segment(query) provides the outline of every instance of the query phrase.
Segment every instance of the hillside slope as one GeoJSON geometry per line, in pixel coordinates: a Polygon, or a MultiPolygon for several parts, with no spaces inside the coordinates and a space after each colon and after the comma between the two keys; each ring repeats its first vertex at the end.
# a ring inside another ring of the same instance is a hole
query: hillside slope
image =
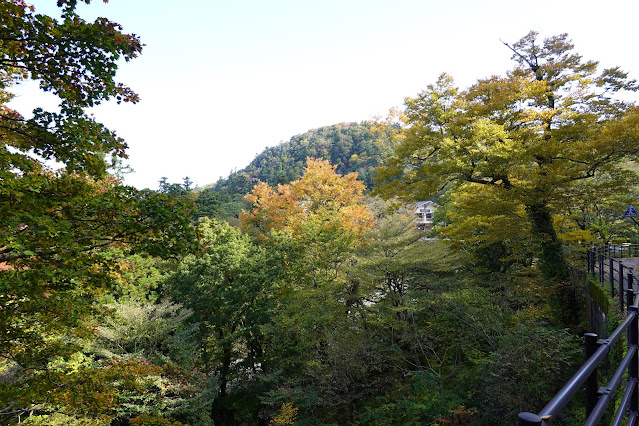
{"type": "Polygon", "coordinates": [[[241,209],[246,207],[243,198],[258,182],[265,182],[272,186],[288,183],[300,177],[308,157],[325,159],[337,167],[336,171],[341,174],[357,172],[369,191],[373,185],[376,167],[381,165],[393,152],[393,145],[388,132],[372,132],[372,123],[341,123],[316,129],[293,137],[288,141],[266,149],[261,153],[245,168],[234,173],[199,192],[197,197],[198,215],[228,218],[236,215],[241,209]]]}

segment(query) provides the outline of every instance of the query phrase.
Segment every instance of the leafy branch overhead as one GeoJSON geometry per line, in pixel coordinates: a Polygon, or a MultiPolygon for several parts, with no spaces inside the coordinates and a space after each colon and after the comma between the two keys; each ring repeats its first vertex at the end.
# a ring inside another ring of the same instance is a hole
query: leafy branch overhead
{"type": "Polygon", "coordinates": [[[126,145],[122,139],[86,114],[83,109],[114,98],[119,102],[136,102],[140,99],[131,89],[115,80],[118,60],[128,61],[138,56],[143,46],[137,36],[123,33],[121,26],[102,17],[88,23],[74,13],[75,2],[63,2],[65,7],[60,21],[48,16],[35,13],[34,8],[19,0],[3,1],[0,7],[0,20],[4,23],[0,28],[0,131],[3,135],[4,149],[0,152],[3,179],[9,179],[11,173],[36,171],[43,166],[37,158],[61,162],[70,171],[86,172],[93,176],[103,175],[106,165],[104,158],[106,154],[124,158],[126,145]],[[41,88],[58,96],[60,100],[60,112],[46,112],[39,108],[35,110],[33,118],[27,120],[19,113],[5,105],[13,96],[10,91],[11,86],[24,79],[37,80],[41,88]]]}
{"type": "Polygon", "coordinates": [[[76,412],[101,418],[115,406],[115,382],[128,373],[126,390],[138,375],[152,374],[156,370],[136,361],[121,363],[102,374],[96,365],[84,361],[73,366],[83,339],[95,334],[92,322],[106,313],[96,302],[116,281],[118,264],[110,260],[106,249],[116,246],[125,253],[144,253],[168,257],[196,249],[197,244],[189,218],[190,201],[186,198],[123,186],[119,180],[109,174],[109,167],[126,157],[126,144],[116,133],[86,114],[85,109],[109,100],[137,103],[138,95],[115,79],[118,61],[134,59],[141,51],[142,45],[137,36],[124,33],[119,25],[102,18],[87,23],[75,13],[76,0],[60,0],[62,19],[39,14],[22,0],[0,1],[0,188],[0,359],[0,417],[16,419],[49,401],[56,401],[56,405],[41,409],[43,414],[76,412]],[[50,112],[37,107],[29,119],[8,106],[15,85],[26,79],[37,81],[41,89],[57,96],[60,102],[58,111],[50,112]],[[98,399],[89,388],[102,380],[98,399]],[[86,400],[70,391],[82,392],[86,385],[86,400]]]}

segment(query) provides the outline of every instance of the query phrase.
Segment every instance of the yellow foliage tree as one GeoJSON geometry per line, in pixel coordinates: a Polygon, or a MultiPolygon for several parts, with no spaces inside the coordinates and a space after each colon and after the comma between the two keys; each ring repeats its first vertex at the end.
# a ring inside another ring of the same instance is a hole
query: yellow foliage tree
{"type": "Polygon", "coordinates": [[[283,403],[277,415],[268,423],[272,426],[281,426],[290,425],[294,424],[298,414],[298,408],[294,407],[293,403],[283,403]]]}
{"type": "MultiPolygon", "coordinates": [[[[508,220],[523,215],[525,223],[537,245],[540,268],[546,278],[553,281],[568,279],[568,271],[553,219],[559,209],[567,210],[577,194],[587,186],[592,193],[604,189],[594,184],[596,176],[614,176],[614,184],[597,193],[602,197],[627,188],[632,174],[622,171],[621,162],[639,158],[639,108],[618,94],[627,91],[637,91],[637,84],[618,68],[597,70],[597,61],[583,61],[566,34],[540,40],[537,33],[531,32],[510,47],[517,66],[505,76],[494,76],[479,81],[464,91],[458,90],[450,76],[443,74],[437,82],[415,97],[405,99],[404,132],[395,154],[378,173],[380,185],[379,193],[387,197],[398,197],[411,201],[423,199],[445,188],[451,191],[461,190],[464,199],[482,198],[484,207],[499,202],[512,207],[508,220]]],[[[495,208],[488,208],[484,218],[490,221],[495,208]]],[[[510,231],[517,232],[523,227],[512,227],[510,231]]],[[[473,215],[470,220],[477,221],[481,216],[473,215]]]]}
{"type": "MultiPolygon", "coordinates": [[[[241,214],[242,225],[258,234],[274,262],[270,268],[278,276],[272,276],[270,289],[277,303],[272,312],[272,322],[263,329],[267,336],[266,351],[276,355],[278,364],[287,371],[288,377],[282,389],[289,387],[299,389],[300,384],[324,380],[323,368],[329,369],[326,348],[334,344],[336,337],[350,332],[355,308],[351,303],[354,290],[342,267],[353,257],[353,249],[362,244],[369,229],[373,223],[373,212],[364,204],[363,183],[357,180],[356,172],[341,177],[326,160],[308,159],[303,175],[299,180],[273,188],[265,184],[258,184],[246,198],[253,204],[253,210],[241,214]]],[[[292,418],[294,407],[284,404],[274,424],[287,424],[292,418]]],[[[278,402],[286,402],[291,397],[287,390],[278,391],[271,396],[278,402]]]]}
{"type": "Polygon", "coordinates": [[[265,183],[258,184],[246,198],[255,207],[249,212],[242,212],[240,218],[244,229],[253,229],[264,235],[272,231],[289,231],[294,235],[300,235],[306,223],[321,221],[325,227],[337,227],[350,236],[361,237],[372,225],[373,215],[369,208],[363,204],[363,196],[364,184],[357,179],[357,173],[352,173],[342,176],[335,172],[335,167],[325,160],[309,158],[302,178],[285,185],[279,185],[274,188],[265,183]]]}

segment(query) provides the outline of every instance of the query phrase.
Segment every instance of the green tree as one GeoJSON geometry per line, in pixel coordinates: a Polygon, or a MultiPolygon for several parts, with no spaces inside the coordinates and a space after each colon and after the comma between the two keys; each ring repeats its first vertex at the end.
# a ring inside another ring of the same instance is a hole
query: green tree
{"type": "Polygon", "coordinates": [[[388,214],[391,205],[379,202],[377,218],[373,227],[366,237],[366,243],[356,250],[354,260],[348,272],[359,287],[358,291],[369,303],[384,304],[401,317],[401,310],[412,297],[412,292],[430,278],[438,279],[437,273],[450,272],[450,268],[458,268],[462,257],[449,250],[445,242],[437,241],[425,241],[423,231],[418,230],[413,212],[408,207],[388,214]]]}
{"type": "Polygon", "coordinates": [[[254,246],[249,237],[222,221],[204,219],[199,223],[203,246],[201,254],[186,256],[180,263],[176,271],[168,277],[165,285],[166,291],[171,297],[192,311],[191,321],[197,325],[196,337],[201,347],[201,366],[207,374],[217,378],[216,398],[213,403],[211,417],[218,423],[230,422],[241,410],[248,410],[253,417],[256,405],[232,409],[234,397],[229,389],[232,382],[239,383],[244,387],[249,385],[263,369],[263,339],[261,326],[269,321],[270,285],[274,278],[269,275],[278,273],[272,269],[259,248],[254,246]]]}
{"type": "Polygon", "coordinates": [[[134,360],[154,366],[152,373],[137,380],[139,387],[132,389],[122,389],[117,396],[118,406],[112,410],[113,416],[124,422],[140,415],[146,414],[162,418],[178,419],[189,424],[210,424],[209,413],[201,408],[212,400],[214,392],[211,379],[197,369],[199,348],[194,337],[197,325],[187,322],[188,317],[193,314],[179,305],[166,301],[158,303],[128,301],[107,305],[114,313],[99,326],[97,336],[88,342],[85,352],[90,355],[96,367],[109,368],[116,364],[134,360]]]}
{"type": "MultiPolygon", "coordinates": [[[[612,193],[605,197],[598,197],[599,191],[592,191],[589,185],[581,188],[581,192],[577,192],[574,201],[568,211],[556,219],[560,235],[565,239],[580,239],[586,242],[592,241],[599,244],[606,244],[637,240],[638,226],[629,218],[624,218],[623,214],[630,205],[637,204],[639,192],[636,186],[626,188],[620,192],[609,191],[612,193]],[[587,233],[590,238],[583,238],[583,233],[587,233]]],[[[603,188],[616,183],[609,175],[595,177],[594,184],[603,188]]]]}
{"type": "MultiPolygon", "coordinates": [[[[336,419],[335,407],[351,419],[358,400],[369,391],[365,379],[371,373],[358,362],[370,347],[360,338],[357,326],[357,308],[352,302],[353,289],[343,269],[351,257],[354,249],[364,243],[366,234],[372,225],[373,216],[362,195],[364,187],[354,172],[341,177],[327,161],[308,159],[305,171],[299,180],[273,188],[266,184],[257,185],[247,197],[254,207],[241,215],[243,227],[255,235],[271,256],[281,274],[272,285],[274,302],[270,322],[264,326],[267,373],[262,382],[268,387],[261,395],[265,416],[275,416],[274,408],[293,401],[301,417],[336,419]]],[[[380,360],[374,354],[368,357],[371,366],[380,360]]]]}
{"type": "Polygon", "coordinates": [[[577,369],[582,360],[582,349],[578,338],[563,330],[526,324],[521,324],[516,329],[500,338],[498,348],[490,356],[487,362],[485,375],[482,379],[483,390],[481,400],[483,424],[507,424],[520,412],[527,411],[537,412],[548,402],[577,369]]]}
{"type": "Polygon", "coordinates": [[[639,109],[619,95],[622,91],[637,91],[637,84],[618,68],[606,69],[597,74],[597,62],[583,60],[575,51],[566,33],[539,41],[537,33],[531,32],[511,47],[518,66],[504,77],[496,76],[481,80],[464,91],[458,91],[449,75],[442,75],[436,83],[414,98],[406,98],[404,137],[393,156],[379,173],[382,184],[379,192],[388,196],[397,195],[407,199],[419,200],[447,185],[452,190],[462,189],[469,193],[486,192],[488,197],[495,199],[494,206],[504,201],[523,209],[531,233],[539,247],[540,268],[547,279],[565,280],[568,276],[566,263],[553,221],[553,213],[571,203],[577,183],[584,185],[594,177],[608,174],[615,177],[615,188],[619,189],[629,184],[630,173],[620,171],[620,161],[628,159],[636,159],[639,152],[639,109]]]}
{"type": "MultiPolygon", "coordinates": [[[[94,332],[89,320],[99,317],[101,309],[93,303],[114,281],[117,268],[104,250],[107,246],[118,246],[125,250],[171,257],[195,245],[188,217],[189,204],[168,195],[126,187],[108,173],[109,166],[126,157],[124,141],[83,111],[108,99],[136,103],[137,95],[114,79],[118,61],[132,59],[140,53],[142,45],[137,37],[123,33],[119,25],[101,17],[89,24],[75,13],[76,0],[61,0],[62,16],[60,20],[40,14],[20,0],[9,0],[0,4],[0,148],[0,356],[3,360],[0,366],[0,401],[2,421],[7,422],[29,412],[46,415],[52,411],[86,413],[99,418],[114,401],[108,388],[118,375],[126,374],[125,364],[107,372],[85,366],[76,369],[68,360],[78,351],[80,341],[94,332]],[[30,120],[8,107],[12,85],[24,79],[37,80],[43,90],[52,92],[60,98],[59,112],[49,112],[37,108],[30,120]],[[72,398],[69,388],[86,393],[86,398],[72,398]],[[62,166],[56,171],[47,165],[56,160],[62,166]],[[104,397],[92,398],[96,393],[103,392],[104,397]]],[[[144,367],[130,362],[127,367],[132,375],[145,371],[144,367]]]]}
{"type": "Polygon", "coordinates": [[[196,193],[195,206],[196,204],[196,213],[197,217],[221,218],[222,211],[224,206],[229,204],[232,200],[230,195],[228,193],[221,191],[216,191],[210,188],[208,188],[196,193]]]}

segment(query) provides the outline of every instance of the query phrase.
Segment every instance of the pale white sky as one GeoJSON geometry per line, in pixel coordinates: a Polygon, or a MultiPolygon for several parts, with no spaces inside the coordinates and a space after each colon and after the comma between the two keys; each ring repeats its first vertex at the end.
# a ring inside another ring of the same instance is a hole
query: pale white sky
{"type": "MultiPolygon", "coordinates": [[[[542,0],[530,1],[508,0],[386,0],[194,0],[186,2],[162,0],[112,0],[106,5],[94,0],[95,4],[79,6],[79,14],[89,21],[100,15],[123,25],[125,32],[138,34],[146,45],[140,58],[122,65],[117,78],[140,94],[142,101],[135,105],[106,104],[93,109],[95,117],[128,141],[128,162],[136,172],[127,176],[126,184],[155,189],[160,178],[166,176],[170,182],[181,182],[186,175],[201,187],[248,165],[257,153],[310,129],[342,122],[360,121],[384,114],[393,106],[401,106],[405,97],[415,95],[444,72],[451,74],[462,88],[480,78],[503,73],[512,67],[511,53],[499,40],[513,43],[532,29],[546,36],[567,32],[584,58],[598,60],[606,67],[618,65],[639,79],[639,27],[636,23],[639,5],[635,0],[542,0]]],[[[26,115],[36,106],[54,107],[56,101],[39,93],[35,85],[22,85],[12,105],[26,115]]],[[[55,0],[30,0],[38,12],[56,14],[55,0]]]]}

